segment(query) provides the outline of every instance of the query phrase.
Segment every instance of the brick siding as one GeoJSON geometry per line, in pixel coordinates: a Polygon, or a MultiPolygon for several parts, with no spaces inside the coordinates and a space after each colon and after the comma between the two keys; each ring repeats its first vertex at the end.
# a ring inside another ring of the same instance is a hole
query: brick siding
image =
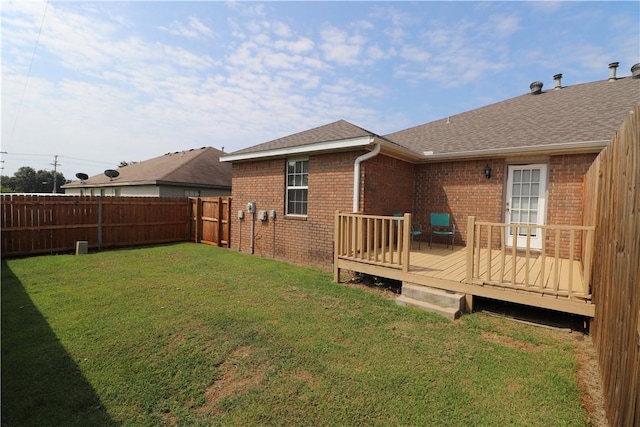
{"type": "Polygon", "coordinates": [[[365,214],[380,215],[391,215],[396,212],[403,213],[411,213],[413,209],[413,201],[412,197],[414,181],[415,165],[383,155],[379,155],[361,164],[364,170],[361,189],[361,205],[365,214]]]}
{"type": "MultiPolygon", "coordinates": [[[[456,237],[456,244],[466,243],[467,223],[467,216],[476,216],[476,221],[502,222],[503,218],[502,210],[505,176],[505,166],[504,159],[491,159],[479,161],[465,161],[423,164],[418,166],[416,172],[414,197],[415,203],[414,214],[419,222],[425,226],[424,240],[428,240],[429,214],[433,212],[440,213],[450,213],[455,227],[461,231],[456,237]],[[492,168],[492,175],[490,179],[485,178],[483,169],[488,164],[492,168]]],[[[439,242],[445,242],[442,238],[439,242]]]]}
{"type": "MultiPolygon", "coordinates": [[[[365,151],[309,156],[309,171],[308,214],[306,218],[285,217],[285,202],[286,159],[268,160],[233,164],[233,189],[234,211],[245,210],[245,219],[241,221],[232,215],[231,249],[249,252],[250,240],[250,218],[245,209],[247,201],[256,202],[256,210],[277,210],[276,220],[255,221],[254,253],[259,256],[273,257],[298,264],[330,269],[333,261],[333,223],[335,209],[351,213],[353,197],[353,167],[355,159],[365,151]]],[[[467,216],[474,215],[478,221],[503,222],[506,175],[506,163],[504,159],[492,159],[435,163],[415,165],[383,155],[379,155],[362,163],[361,172],[362,179],[360,209],[364,214],[390,215],[396,212],[411,212],[424,229],[423,240],[428,241],[429,212],[449,212],[460,233],[456,237],[456,244],[466,244],[467,216]],[[487,163],[492,168],[491,179],[485,179],[483,170],[487,163]]],[[[551,156],[548,163],[547,224],[582,225],[582,185],[584,174],[595,158],[595,154],[551,156]]],[[[547,248],[554,242],[548,239],[547,248]]]]}
{"type": "Polygon", "coordinates": [[[285,203],[286,159],[268,160],[233,164],[232,194],[236,213],[239,209],[245,210],[245,220],[239,221],[235,215],[231,240],[232,249],[250,252],[250,218],[245,209],[247,202],[252,201],[256,203],[256,210],[276,210],[276,219],[263,222],[256,220],[254,226],[254,253],[259,256],[272,257],[303,265],[316,266],[326,270],[331,268],[333,260],[333,223],[335,210],[352,211],[353,166],[355,158],[362,153],[351,152],[314,156],[309,156],[309,181],[307,218],[287,217],[285,213],[285,203]]]}

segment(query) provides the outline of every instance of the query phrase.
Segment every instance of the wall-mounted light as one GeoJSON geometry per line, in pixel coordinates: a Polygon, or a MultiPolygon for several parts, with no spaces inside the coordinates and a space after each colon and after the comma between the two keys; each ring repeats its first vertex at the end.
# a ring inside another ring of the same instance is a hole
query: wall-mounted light
{"type": "Polygon", "coordinates": [[[491,168],[488,164],[484,167],[483,171],[486,178],[489,179],[491,178],[491,168]]]}

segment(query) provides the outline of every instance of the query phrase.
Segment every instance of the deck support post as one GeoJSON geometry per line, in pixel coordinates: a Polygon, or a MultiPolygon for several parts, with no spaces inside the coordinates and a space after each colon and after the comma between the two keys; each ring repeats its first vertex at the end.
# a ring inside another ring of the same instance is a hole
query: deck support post
{"type": "Polygon", "coordinates": [[[475,216],[468,216],[467,233],[467,242],[466,240],[467,252],[466,275],[465,283],[470,284],[472,283],[474,264],[474,250],[475,244],[474,240],[475,232],[475,216]]]}
{"type": "Polygon", "coordinates": [[[465,303],[465,313],[469,313],[467,314],[473,313],[473,295],[468,293],[466,293],[464,297],[465,303]]]}
{"type": "Polygon", "coordinates": [[[340,231],[339,210],[336,210],[334,216],[334,239],[333,266],[334,282],[339,284],[340,278],[340,270],[338,266],[339,257],[340,251],[340,243],[341,235],[340,231]]]}
{"type": "Polygon", "coordinates": [[[402,246],[403,259],[402,268],[403,272],[408,272],[410,267],[410,261],[411,239],[411,221],[412,221],[410,213],[404,213],[404,219],[403,236],[402,240],[403,248],[402,246]]]}

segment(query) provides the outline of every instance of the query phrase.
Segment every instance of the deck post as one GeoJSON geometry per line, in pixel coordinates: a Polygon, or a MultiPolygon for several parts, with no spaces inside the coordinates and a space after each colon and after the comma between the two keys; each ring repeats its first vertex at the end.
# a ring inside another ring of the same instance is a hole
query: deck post
{"type": "Polygon", "coordinates": [[[340,270],[338,266],[339,255],[340,251],[340,242],[341,240],[340,229],[339,210],[336,210],[334,216],[334,257],[333,264],[334,282],[339,284],[340,276],[340,270]]]}
{"type": "Polygon", "coordinates": [[[467,314],[473,313],[473,295],[468,293],[467,292],[464,296],[465,304],[465,313],[469,313],[467,314]]]}
{"type": "Polygon", "coordinates": [[[403,246],[402,250],[403,254],[403,262],[402,269],[405,273],[409,271],[410,263],[411,239],[411,221],[412,221],[410,213],[405,213],[404,216],[403,239],[403,246]]]}
{"type": "Polygon", "coordinates": [[[475,229],[475,216],[468,216],[467,233],[467,240],[466,244],[467,248],[466,276],[465,282],[468,284],[472,284],[473,270],[473,259],[475,243],[474,241],[475,229]]]}

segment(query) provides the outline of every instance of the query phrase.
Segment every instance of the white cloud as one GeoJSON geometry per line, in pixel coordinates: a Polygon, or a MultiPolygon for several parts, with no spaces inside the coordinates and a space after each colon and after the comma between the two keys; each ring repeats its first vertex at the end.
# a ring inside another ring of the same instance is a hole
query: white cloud
{"type": "Polygon", "coordinates": [[[276,35],[280,37],[287,38],[291,36],[292,35],[292,31],[288,25],[284,23],[280,22],[276,22],[272,24],[273,30],[273,31],[276,35]]]}
{"type": "Polygon", "coordinates": [[[409,61],[416,62],[426,62],[430,60],[431,54],[426,50],[417,46],[406,45],[401,48],[401,54],[400,52],[401,57],[409,61]]]}
{"type": "Polygon", "coordinates": [[[301,37],[294,41],[290,41],[280,40],[274,42],[274,47],[280,49],[284,49],[296,54],[300,54],[308,52],[312,50],[315,46],[314,42],[310,39],[305,37],[301,37]]]}
{"type": "Polygon", "coordinates": [[[188,22],[184,23],[179,21],[174,21],[168,26],[159,26],[158,29],[165,31],[173,35],[196,39],[203,37],[213,37],[213,31],[199,20],[197,17],[189,17],[188,22]]]}
{"type": "Polygon", "coordinates": [[[347,31],[340,29],[329,24],[325,24],[320,33],[322,41],[321,46],[325,60],[334,62],[340,65],[354,65],[359,62],[363,47],[366,39],[360,34],[349,35],[347,31]]]}
{"type": "Polygon", "coordinates": [[[489,17],[484,25],[480,26],[478,29],[482,36],[490,39],[499,38],[508,38],[521,29],[520,19],[518,16],[514,15],[497,14],[489,17]]]}

